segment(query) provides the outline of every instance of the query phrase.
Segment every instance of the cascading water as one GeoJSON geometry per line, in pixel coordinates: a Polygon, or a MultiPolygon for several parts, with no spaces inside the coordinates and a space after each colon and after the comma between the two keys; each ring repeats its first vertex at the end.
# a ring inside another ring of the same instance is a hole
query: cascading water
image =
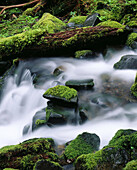
{"type": "MultiPolygon", "coordinates": [[[[136,74],[136,70],[114,70],[113,66],[123,55],[128,54],[137,54],[136,52],[128,49],[124,49],[119,51],[113,51],[109,49],[107,53],[108,59],[104,60],[101,54],[97,59],[84,59],[80,60],[72,58],[44,58],[21,62],[20,63],[14,75],[9,76],[6,80],[1,97],[0,104],[0,147],[7,145],[16,144],[23,141],[23,140],[35,137],[50,137],[54,139],[57,143],[61,144],[73,139],[79,134],[86,131],[92,133],[96,133],[101,139],[101,147],[107,144],[108,142],[117,130],[122,128],[124,129],[128,128],[137,129],[136,125],[137,121],[137,114],[136,110],[137,106],[134,103],[122,105],[117,104],[117,101],[112,100],[107,95],[106,98],[110,105],[114,104],[111,110],[104,109],[96,110],[92,110],[95,116],[81,125],[73,125],[69,124],[60,126],[52,127],[42,127],[35,131],[30,133],[26,136],[22,136],[22,132],[25,125],[32,122],[32,118],[36,112],[47,106],[47,100],[42,97],[43,93],[50,87],[52,87],[58,84],[64,84],[67,80],[72,79],[80,79],[93,78],[95,83],[95,90],[96,88],[100,89],[102,85],[101,82],[101,76],[106,74],[113,78],[119,78],[123,81],[133,83],[136,74]],[[62,74],[56,77],[52,75],[53,71],[59,66],[63,66],[65,70],[62,74]],[[38,84],[34,87],[33,83],[36,74],[38,75],[42,75],[40,80],[38,84]]],[[[91,99],[94,93],[89,91],[82,94],[80,94],[82,99],[83,97],[86,103],[86,95],[91,95],[91,99]]]]}

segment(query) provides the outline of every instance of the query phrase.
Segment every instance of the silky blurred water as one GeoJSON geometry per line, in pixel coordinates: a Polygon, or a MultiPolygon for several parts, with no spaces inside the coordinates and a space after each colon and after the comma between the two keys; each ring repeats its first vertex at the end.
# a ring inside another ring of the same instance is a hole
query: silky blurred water
{"type": "Polygon", "coordinates": [[[47,100],[42,97],[43,93],[50,87],[52,87],[58,84],[65,84],[66,81],[70,79],[82,79],[93,78],[95,83],[95,88],[99,88],[101,85],[101,77],[104,73],[108,75],[115,79],[116,78],[129,82],[134,82],[136,70],[114,70],[113,66],[123,55],[130,54],[137,54],[137,52],[125,48],[120,50],[112,49],[108,49],[104,60],[102,54],[98,54],[99,57],[94,59],[82,59],[82,60],[71,58],[44,58],[27,61],[22,61],[19,65],[14,75],[8,77],[6,81],[1,95],[0,112],[0,147],[19,143],[26,139],[37,137],[50,137],[54,139],[58,144],[62,144],[75,138],[79,134],[86,131],[86,132],[95,133],[100,137],[101,141],[101,147],[107,144],[117,130],[130,128],[137,130],[137,105],[132,103],[123,107],[119,106],[110,111],[105,114],[100,114],[100,116],[97,116],[81,125],[68,125],[53,127],[43,127],[22,137],[22,132],[25,125],[31,122],[33,117],[35,113],[43,108],[47,106],[47,100]],[[52,75],[54,71],[58,66],[63,66],[64,72],[60,75],[56,77],[52,75]],[[41,83],[40,83],[35,86],[33,84],[33,80],[35,79],[35,75],[42,75],[41,83]]]}

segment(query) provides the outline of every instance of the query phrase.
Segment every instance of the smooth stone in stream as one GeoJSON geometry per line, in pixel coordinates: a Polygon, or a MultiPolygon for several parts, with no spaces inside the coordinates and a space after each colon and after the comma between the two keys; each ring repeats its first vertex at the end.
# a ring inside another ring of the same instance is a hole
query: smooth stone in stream
{"type": "Polygon", "coordinates": [[[126,55],[122,57],[121,58],[119,62],[118,60],[118,62],[114,64],[114,68],[117,69],[137,69],[137,55],[126,55]]]}
{"type": "Polygon", "coordinates": [[[94,85],[93,79],[84,79],[82,80],[69,80],[64,84],[67,86],[71,88],[73,88],[77,90],[84,89],[92,89],[94,85]]]}

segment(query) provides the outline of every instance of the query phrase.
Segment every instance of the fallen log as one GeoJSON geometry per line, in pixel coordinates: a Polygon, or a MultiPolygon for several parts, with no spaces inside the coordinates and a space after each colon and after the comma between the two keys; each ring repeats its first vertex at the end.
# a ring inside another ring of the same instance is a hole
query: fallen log
{"type": "Polygon", "coordinates": [[[68,53],[69,55],[73,54],[76,50],[90,49],[94,51],[97,51],[104,48],[108,45],[116,45],[124,44],[130,31],[125,28],[114,28],[102,26],[98,26],[94,27],[88,27],[78,28],[71,30],[67,30],[67,31],[50,34],[46,31],[41,29],[36,29],[29,31],[24,32],[11,37],[3,38],[0,42],[0,55],[2,60],[6,60],[10,58],[23,57],[37,57],[52,56],[63,55],[68,53]]]}

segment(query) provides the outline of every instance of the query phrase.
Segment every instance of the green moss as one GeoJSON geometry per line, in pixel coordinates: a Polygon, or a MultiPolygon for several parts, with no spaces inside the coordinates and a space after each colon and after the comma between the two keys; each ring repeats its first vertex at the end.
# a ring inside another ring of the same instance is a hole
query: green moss
{"type": "Polygon", "coordinates": [[[99,147],[99,137],[94,134],[90,134],[86,132],[84,132],[84,133],[77,136],[76,139],[72,140],[69,145],[65,148],[65,150],[64,154],[67,159],[73,160],[79,156],[83,154],[86,154],[91,153],[97,150],[98,150],[99,147]],[[97,143],[95,143],[93,145],[93,141],[97,143]],[[96,146],[97,144],[98,146],[96,146]]]}
{"type": "Polygon", "coordinates": [[[74,17],[71,17],[69,21],[68,22],[68,23],[72,22],[76,24],[83,24],[87,17],[88,16],[78,16],[74,17]]]}
{"type": "Polygon", "coordinates": [[[95,12],[100,14],[100,15],[99,19],[102,21],[113,20],[114,19],[113,16],[112,12],[106,9],[98,9],[100,10],[96,10],[95,12]]]}
{"type": "Polygon", "coordinates": [[[91,53],[93,51],[89,50],[82,50],[80,51],[76,51],[75,54],[75,58],[79,58],[87,53],[91,53]]]}
{"type": "Polygon", "coordinates": [[[132,47],[132,46],[135,40],[136,42],[137,40],[137,33],[131,33],[128,37],[126,44],[131,47],[132,47]]]}
{"type": "Polygon", "coordinates": [[[126,24],[126,25],[130,27],[134,27],[132,28],[136,27],[137,29],[137,21],[131,21],[126,24]]]}
{"type": "Polygon", "coordinates": [[[49,13],[45,13],[45,15],[44,13],[42,17],[33,27],[33,29],[35,29],[39,28],[47,30],[48,33],[55,33],[55,32],[63,30],[63,29],[66,25],[65,23],[49,13]]]}
{"type": "Polygon", "coordinates": [[[98,24],[97,26],[102,26],[114,28],[120,28],[124,29],[125,27],[125,26],[121,24],[116,21],[112,21],[108,20],[109,21],[105,21],[98,24]]]}
{"type": "Polygon", "coordinates": [[[67,87],[67,86],[58,85],[52,88],[50,88],[43,94],[46,95],[51,95],[57,97],[63,98],[69,101],[73,98],[77,96],[77,91],[75,89],[67,87]]]}
{"type": "Polygon", "coordinates": [[[20,17],[15,19],[12,21],[6,21],[2,24],[0,24],[0,37],[3,38],[10,36],[12,36],[16,34],[24,32],[31,29],[32,27],[36,22],[38,17],[25,16],[21,15],[20,17]]]}
{"type": "Polygon", "coordinates": [[[125,168],[122,169],[125,170],[137,170],[137,160],[133,160],[127,163],[125,168]]]}
{"type": "Polygon", "coordinates": [[[98,151],[94,153],[90,153],[85,155],[85,154],[82,155],[77,158],[75,162],[75,168],[78,170],[78,169],[81,170],[79,169],[84,170],[92,170],[97,169],[98,165],[98,163],[102,161],[102,150],[101,150],[99,151],[98,151]]]}
{"type": "Polygon", "coordinates": [[[23,13],[22,15],[34,16],[35,14],[34,8],[27,8],[23,13]]]}
{"type": "Polygon", "coordinates": [[[18,34],[15,35],[10,37],[4,38],[0,40],[0,53],[8,56],[9,55],[12,53],[17,53],[22,51],[25,47],[29,46],[34,43],[36,43],[40,35],[41,37],[46,31],[47,30],[38,29],[34,29],[36,30],[32,30],[28,31],[18,34]]]}
{"type": "Polygon", "coordinates": [[[137,97],[137,75],[136,73],[135,81],[131,87],[130,89],[132,94],[136,97],[137,97]]]}
{"type": "Polygon", "coordinates": [[[29,170],[34,168],[33,167],[35,163],[38,159],[42,159],[44,158],[53,161],[58,161],[58,156],[53,152],[55,152],[52,146],[53,146],[51,139],[39,138],[34,138],[36,139],[31,139],[23,142],[23,143],[17,145],[4,147],[5,148],[0,149],[0,167],[4,169],[5,168],[13,168],[29,170]]]}
{"type": "Polygon", "coordinates": [[[37,119],[35,123],[37,125],[42,125],[46,123],[46,120],[43,120],[37,119]]]}

